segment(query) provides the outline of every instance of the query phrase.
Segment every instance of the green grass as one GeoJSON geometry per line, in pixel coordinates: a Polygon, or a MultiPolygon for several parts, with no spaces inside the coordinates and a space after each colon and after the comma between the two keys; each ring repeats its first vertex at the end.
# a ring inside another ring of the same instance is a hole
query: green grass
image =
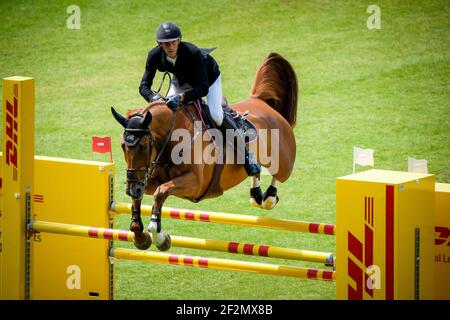
{"type": "MultiPolygon", "coordinates": [[[[4,1],[0,3],[0,76],[23,75],[36,78],[36,154],[94,160],[107,160],[108,156],[91,154],[91,135],[110,135],[113,139],[113,153],[117,168],[116,198],[121,201],[129,201],[124,191],[125,165],[119,143],[121,128],[112,118],[109,109],[112,104],[121,112],[145,104],[138,92],[147,52],[154,44],[154,32],[161,21],[173,20],[181,27],[185,39],[202,47],[219,47],[212,53],[221,67],[224,93],[230,102],[237,102],[248,97],[257,66],[270,51],[278,52],[287,58],[295,68],[300,82],[298,121],[295,131],[297,142],[297,159],[293,175],[280,189],[281,202],[272,212],[256,211],[248,205],[248,182],[240,185],[219,198],[196,204],[173,198],[167,200],[166,205],[294,219],[335,223],[335,178],[352,172],[352,146],[375,149],[375,168],[407,171],[407,156],[429,160],[429,172],[436,174],[438,182],[450,182],[450,4],[446,1],[376,1],[381,8],[382,30],[367,30],[367,7],[372,2],[350,1],[177,1],[166,2],[112,1],[4,1]],[[81,13],[81,30],[66,29],[66,7],[72,4],[80,5],[81,13]]],[[[240,273],[121,261],[116,266],[116,299],[335,299],[334,284],[240,273]]],[[[335,238],[229,226],[164,220],[164,228],[173,234],[334,252],[335,238]]],[[[230,258],[229,255],[174,248],[174,252],[230,258]]],[[[116,225],[127,229],[128,217],[121,217],[116,225]]],[[[269,262],[287,264],[292,262],[272,258],[269,262]]],[[[253,261],[268,261],[258,257],[243,257],[253,261]]]]}

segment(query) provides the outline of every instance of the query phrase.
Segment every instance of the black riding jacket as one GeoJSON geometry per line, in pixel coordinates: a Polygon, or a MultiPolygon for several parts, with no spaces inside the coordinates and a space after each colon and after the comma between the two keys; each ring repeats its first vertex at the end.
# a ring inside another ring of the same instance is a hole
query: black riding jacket
{"type": "Polygon", "coordinates": [[[194,45],[187,42],[180,42],[178,49],[175,66],[166,59],[166,55],[161,47],[157,46],[149,52],[144,73],[140,84],[139,91],[145,100],[149,101],[156,94],[151,89],[156,70],[163,72],[169,72],[173,74],[177,77],[180,87],[187,83],[193,88],[187,91],[185,95],[186,102],[194,101],[207,95],[209,88],[216,80],[220,74],[220,71],[217,63],[211,56],[194,45]]]}

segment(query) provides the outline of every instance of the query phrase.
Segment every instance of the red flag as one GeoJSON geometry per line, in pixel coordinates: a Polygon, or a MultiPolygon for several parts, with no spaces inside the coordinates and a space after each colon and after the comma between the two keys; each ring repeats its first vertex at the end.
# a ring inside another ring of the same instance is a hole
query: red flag
{"type": "Polygon", "coordinates": [[[110,153],[110,158],[112,163],[112,154],[111,141],[111,137],[107,136],[105,137],[101,137],[93,136],[92,139],[92,152],[105,153],[110,153]]]}

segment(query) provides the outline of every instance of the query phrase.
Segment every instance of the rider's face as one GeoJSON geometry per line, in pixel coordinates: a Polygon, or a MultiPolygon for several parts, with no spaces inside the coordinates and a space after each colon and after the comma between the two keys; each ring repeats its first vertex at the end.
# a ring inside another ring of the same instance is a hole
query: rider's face
{"type": "Polygon", "coordinates": [[[180,42],[180,39],[177,39],[172,41],[159,43],[159,44],[162,48],[166,54],[168,56],[173,59],[177,56],[178,47],[180,42]]]}

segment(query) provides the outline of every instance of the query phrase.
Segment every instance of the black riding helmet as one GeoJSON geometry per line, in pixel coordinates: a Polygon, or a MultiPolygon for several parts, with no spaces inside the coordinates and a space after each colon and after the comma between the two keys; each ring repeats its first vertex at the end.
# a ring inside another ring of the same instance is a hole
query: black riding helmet
{"type": "Polygon", "coordinates": [[[159,42],[167,42],[172,41],[177,39],[181,39],[182,35],[180,30],[178,26],[175,24],[171,22],[163,22],[158,28],[156,32],[156,40],[159,42]]]}

